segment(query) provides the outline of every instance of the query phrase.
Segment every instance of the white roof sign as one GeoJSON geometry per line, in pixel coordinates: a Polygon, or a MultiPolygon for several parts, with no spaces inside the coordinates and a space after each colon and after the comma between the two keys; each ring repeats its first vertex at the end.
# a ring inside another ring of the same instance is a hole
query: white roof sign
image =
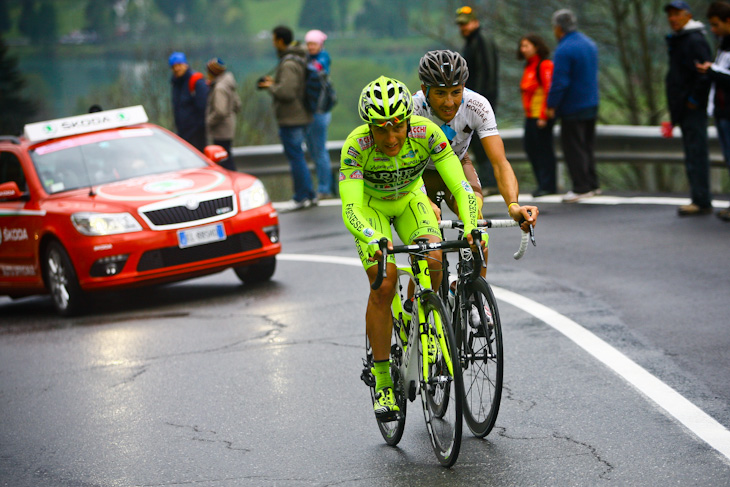
{"type": "Polygon", "coordinates": [[[72,135],[97,131],[148,122],[148,118],[142,105],[132,106],[132,107],[103,111],[76,116],[29,124],[25,125],[24,130],[25,137],[31,142],[35,142],[72,135]]]}

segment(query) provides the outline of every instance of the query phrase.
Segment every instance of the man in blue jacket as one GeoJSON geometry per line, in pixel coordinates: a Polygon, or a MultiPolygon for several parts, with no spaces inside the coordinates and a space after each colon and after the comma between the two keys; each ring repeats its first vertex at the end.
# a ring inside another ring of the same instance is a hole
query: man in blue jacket
{"type": "Polygon", "coordinates": [[[555,12],[552,17],[553,31],[558,43],[554,56],[554,68],[552,82],[547,101],[548,116],[561,118],[561,140],[564,157],[573,183],[573,189],[563,197],[563,202],[570,203],[594,196],[600,192],[594,154],[595,128],[599,104],[598,83],[598,53],[596,45],[589,37],[577,30],[576,16],[567,8],[555,12]]]}
{"type": "Polygon", "coordinates": [[[683,216],[703,215],[712,213],[712,204],[709,180],[709,158],[707,140],[707,104],[710,82],[706,74],[698,73],[696,65],[711,60],[711,50],[705,36],[704,25],[700,22],[693,19],[689,5],[683,1],[672,1],[664,6],[671,32],[666,38],[669,57],[669,69],[666,76],[666,93],[672,124],[680,126],[685,156],[685,167],[690,187],[691,203],[678,207],[678,215],[683,216]]]}
{"type": "Polygon", "coordinates": [[[190,69],[184,53],[180,52],[175,52],[170,55],[168,61],[173,74],[171,79],[172,89],[172,104],[174,119],[178,135],[202,152],[206,145],[206,129],[205,125],[206,111],[206,104],[208,93],[208,86],[204,77],[201,73],[195,73],[190,69]]]}

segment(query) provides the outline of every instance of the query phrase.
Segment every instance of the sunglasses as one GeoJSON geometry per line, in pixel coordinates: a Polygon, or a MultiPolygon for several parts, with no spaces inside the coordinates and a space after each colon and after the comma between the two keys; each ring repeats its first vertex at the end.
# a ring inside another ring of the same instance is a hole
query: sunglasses
{"type": "Polygon", "coordinates": [[[384,127],[388,125],[394,126],[401,123],[401,122],[405,121],[405,118],[395,117],[394,118],[385,120],[373,120],[372,119],[371,124],[380,127],[384,127]]]}

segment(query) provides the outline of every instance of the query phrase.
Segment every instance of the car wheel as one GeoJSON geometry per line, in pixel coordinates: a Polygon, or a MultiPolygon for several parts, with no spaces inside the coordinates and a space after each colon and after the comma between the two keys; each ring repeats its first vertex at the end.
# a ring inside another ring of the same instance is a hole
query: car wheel
{"type": "Polygon", "coordinates": [[[270,257],[261,260],[253,264],[234,268],[234,270],[239,279],[245,283],[250,284],[258,283],[270,280],[274,273],[276,268],[276,261],[275,257],[270,257]]]}
{"type": "Polygon", "coordinates": [[[64,248],[59,242],[53,241],[47,247],[44,255],[44,269],[46,280],[46,284],[53,300],[53,303],[58,313],[63,316],[73,316],[79,312],[84,298],[84,294],[78,282],[77,276],[70,258],[64,248]]]}

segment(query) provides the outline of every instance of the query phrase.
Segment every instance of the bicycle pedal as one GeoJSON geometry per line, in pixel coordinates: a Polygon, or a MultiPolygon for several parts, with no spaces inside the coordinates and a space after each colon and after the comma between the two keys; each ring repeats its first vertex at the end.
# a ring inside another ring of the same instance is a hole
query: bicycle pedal
{"type": "Polygon", "coordinates": [[[375,378],[370,369],[370,367],[366,366],[363,370],[361,374],[360,379],[369,387],[375,387],[376,381],[375,383],[375,378]]]}

